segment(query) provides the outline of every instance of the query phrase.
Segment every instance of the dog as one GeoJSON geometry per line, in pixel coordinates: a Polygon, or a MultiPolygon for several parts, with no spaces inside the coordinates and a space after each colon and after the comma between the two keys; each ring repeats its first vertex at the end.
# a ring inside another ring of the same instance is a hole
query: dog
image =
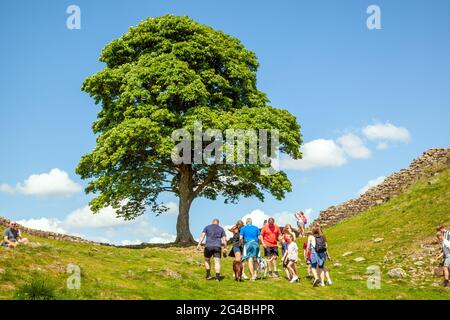
{"type": "Polygon", "coordinates": [[[273,260],[272,256],[270,259],[259,257],[258,260],[258,274],[260,279],[267,278],[267,275],[269,263],[273,260]]]}
{"type": "Polygon", "coordinates": [[[233,270],[235,278],[235,282],[236,281],[242,282],[243,281],[242,277],[243,273],[243,265],[242,261],[234,261],[233,264],[233,270]]]}

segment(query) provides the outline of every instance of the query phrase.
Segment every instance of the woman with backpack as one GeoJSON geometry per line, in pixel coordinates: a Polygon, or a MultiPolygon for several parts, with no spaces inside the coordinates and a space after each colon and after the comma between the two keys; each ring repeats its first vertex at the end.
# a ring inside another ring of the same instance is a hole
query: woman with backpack
{"type": "Polygon", "coordinates": [[[319,226],[314,226],[312,230],[312,235],[308,236],[307,248],[310,258],[312,271],[314,278],[313,286],[315,287],[319,286],[331,285],[332,283],[328,270],[325,267],[325,262],[329,257],[327,253],[327,244],[326,239],[321,230],[319,226]],[[325,278],[327,279],[325,283],[325,278]]]}

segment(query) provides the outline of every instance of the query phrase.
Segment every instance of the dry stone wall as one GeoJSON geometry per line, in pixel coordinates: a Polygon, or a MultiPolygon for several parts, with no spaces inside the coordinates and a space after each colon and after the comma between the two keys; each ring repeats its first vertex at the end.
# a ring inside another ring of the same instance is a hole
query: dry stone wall
{"type": "MultiPolygon", "coordinates": [[[[101,244],[99,243],[83,239],[79,237],[68,235],[51,232],[32,229],[21,226],[19,228],[23,234],[24,233],[42,238],[46,238],[56,240],[82,243],[101,244]]],[[[0,226],[2,226],[5,228],[9,226],[10,222],[8,219],[0,217],[0,226]]]]}
{"type": "Polygon", "coordinates": [[[440,170],[446,167],[450,167],[450,148],[444,149],[432,149],[427,151],[420,157],[412,162],[409,168],[400,170],[390,176],[381,184],[369,190],[358,198],[351,200],[339,205],[331,207],[321,212],[318,218],[314,221],[325,227],[331,226],[344,219],[358,214],[372,207],[380,205],[388,201],[389,199],[398,195],[422,178],[431,177],[440,170]]]}

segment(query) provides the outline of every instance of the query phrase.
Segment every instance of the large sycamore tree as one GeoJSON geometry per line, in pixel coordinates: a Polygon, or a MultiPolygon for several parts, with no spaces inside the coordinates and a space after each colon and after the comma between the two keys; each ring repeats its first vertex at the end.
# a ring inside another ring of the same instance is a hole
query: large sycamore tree
{"type": "Polygon", "coordinates": [[[105,63],[104,69],[85,79],[82,88],[102,107],[92,127],[97,136],[95,149],[82,157],[76,171],[84,179],[89,179],[86,193],[93,193],[95,197],[90,203],[91,209],[96,212],[109,205],[116,209],[118,218],[133,219],[150,209],[159,214],[168,209],[160,200],[161,193],[171,192],[179,198],[179,207],[176,243],[188,245],[194,242],[189,227],[189,212],[193,200],[199,196],[214,200],[220,196],[227,202],[235,203],[241,197],[256,197],[263,202],[265,194],[271,194],[278,200],[283,199],[286,192],[291,192],[291,184],[284,172],[280,171],[270,175],[261,175],[261,169],[267,164],[210,164],[205,162],[194,164],[173,162],[171,156],[176,142],[171,137],[174,130],[184,128],[192,132],[195,122],[201,121],[203,129],[213,128],[224,131],[229,128],[279,130],[280,151],[296,159],[301,157],[300,149],[301,141],[300,127],[295,118],[288,111],[272,107],[266,95],[257,89],[256,73],[258,64],[255,54],[245,48],[239,40],[219,31],[198,23],[187,17],[167,15],[157,18],[150,18],[129,29],[128,33],[108,44],[101,52],[100,61],[105,63]]]}

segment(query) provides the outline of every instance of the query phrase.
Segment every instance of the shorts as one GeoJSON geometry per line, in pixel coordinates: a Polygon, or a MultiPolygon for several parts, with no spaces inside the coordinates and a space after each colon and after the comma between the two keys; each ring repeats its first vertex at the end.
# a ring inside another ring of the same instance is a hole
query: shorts
{"type": "Polygon", "coordinates": [[[314,268],[324,268],[327,256],[326,252],[321,252],[319,253],[315,251],[312,251],[311,254],[311,267],[314,268]]]}
{"type": "Polygon", "coordinates": [[[258,258],[256,257],[260,256],[260,250],[258,242],[254,241],[250,241],[244,245],[243,259],[242,260],[244,261],[249,259],[250,258],[258,258]]]}
{"type": "Polygon", "coordinates": [[[297,263],[297,259],[289,259],[289,262],[297,263]]]}
{"type": "Polygon", "coordinates": [[[448,257],[446,257],[444,261],[444,267],[450,268],[450,256],[448,257]]]}
{"type": "Polygon", "coordinates": [[[297,226],[300,228],[305,226],[305,223],[302,221],[297,221],[297,226]]]}
{"type": "Polygon", "coordinates": [[[284,255],[287,250],[287,246],[285,242],[282,242],[282,256],[284,256],[284,255]]]}
{"type": "Polygon", "coordinates": [[[279,252],[278,247],[268,247],[264,249],[265,253],[265,256],[268,258],[272,256],[277,256],[277,257],[279,256],[279,252]]]}
{"type": "Polygon", "coordinates": [[[235,253],[241,253],[242,251],[241,247],[232,247],[232,251],[235,253]]]}
{"type": "Polygon", "coordinates": [[[215,257],[213,258],[221,258],[221,255],[222,251],[221,247],[205,247],[204,252],[204,257],[209,259],[210,258],[213,256],[215,257]]]}

